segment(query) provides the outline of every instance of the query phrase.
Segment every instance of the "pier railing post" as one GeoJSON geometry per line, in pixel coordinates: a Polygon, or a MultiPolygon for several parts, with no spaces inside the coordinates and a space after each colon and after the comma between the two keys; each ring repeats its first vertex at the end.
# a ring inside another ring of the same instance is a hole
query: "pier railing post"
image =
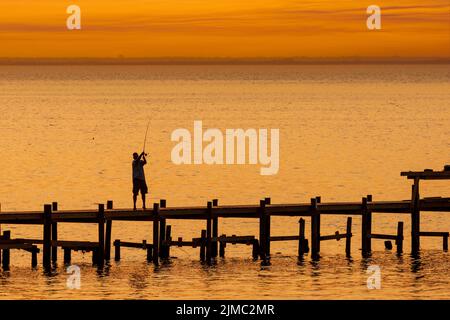
{"type": "Polygon", "coordinates": [[[153,213],[154,217],[153,224],[153,263],[156,265],[160,264],[159,263],[159,222],[160,218],[159,213],[159,205],[158,203],[154,203],[153,208],[153,213]]]}
{"type": "MultiPolygon", "coordinates": [[[[107,220],[106,221],[106,225],[105,244],[104,254],[105,256],[105,260],[109,261],[111,256],[111,246],[112,226],[112,221],[113,220],[109,219],[107,220]]],[[[107,203],[107,210],[113,210],[113,202],[112,200],[108,200],[107,203]]]]}
{"type": "Polygon", "coordinates": [[[49,204],[45,204],[44,206],[43,223],[43,265],[45,269],[47,269],[51,267],[51,233],[52,229],[51,225],[52,221],[51,215],[52,211],[52,206],[49,204]]]}
{"type": "Polygon", "coordinates": [[[212,233],[212,202],[208,200],[207,205],[207,215],[206,234],[206,258],[207,262],[210,262],[212,255],[211,256],[212,245],[211,241],[212,233]]]}
{"type": "Polygon", "coordinates": [[[412,254],[415,255],[419,253],[420,247],[420,203],[419,182],[419,178],[415,178],[414,183],[412,187],[411,208],[411,246],[412,254]]]}
{"type": "Polygon", "coordinates": [[[317,199],[312,197],[311,202],[311,213],[310,211],[311,217],[311,255],[313,259],[314,259],[318,258],[320,249],[319,244],[320,246],[320,219],[317,204],[317,199]]]}
{"type": "Polygon", "coordinates": [[[97,219],[98,221],[98,248],[96,254],[96,261],[98,266],[101,267],[104,265],[104,259],[105,237],[105,211],[104,204],[99,204],[98,207],[97,219]]]}
{"type": "MultiPolygon", "coordinates": [[[[58,239],[58,229],[57,222],[52,222],[52,227],[51,236],[52,242],[51,255],[51,259],[53,263],[56,263],[57,261],[57,255],[58,247],[57,243],[58,239]]],[[[57,202],[53,202],[52,205],[52,212],[54,212],[58,211],[58,204],[57,202]]]]}

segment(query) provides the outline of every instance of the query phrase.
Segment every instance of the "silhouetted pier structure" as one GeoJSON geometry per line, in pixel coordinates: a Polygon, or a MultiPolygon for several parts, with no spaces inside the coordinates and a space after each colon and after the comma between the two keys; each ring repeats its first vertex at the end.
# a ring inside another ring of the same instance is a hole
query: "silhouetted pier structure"
{"type": "Polygon", "coordinates": [[[224,257],[227,244],[235,245],[240,244],[251,246],[253,258],[262,260],[266,265],[270,260],[270,244],[274,241],[298,241],[298,255],[300,260],[310,251],[312,259],[319,259],[322,241],[346,239],[345,251],[347,256],[351,256],[352,216],[361,216],[361,249],[363,257],[371,254],[372,239],[386,240],[386,247],[392,247],[391,240],[395,241],[398,254],[402,254],[404,237],[402,221],[398,222],[396,235],[372,233],[373,213],[403,214],[411,216],[411,250],[414,255],[419,253],[420,245],[420,237],[441,237],[443,241],[443,250],[448,251],[449,232],[420,231],[420,213],[425,211],[430,212],[450,212],[450,198],[433,197],[421,199],[419,195],[419,180],[437,180],[450,179],[450,169],[447,165],[444,171],[402,172],[401,175],[414,180],[411,200],[393,201],[374,201],[371,195],[363,198],[361,202],[322,202],[321,197],[312,198],[310,203],[286,204],[272,204],[270,198],[266,198],[257,205],[219,205],[217,198],[208,202],[206,206],[179,207],[166,207],[166,200],[155,203],[152,209],[138,211],[113,208],[113,201],[107,201],[106,207],[101,203],[96,210],[59,210],[56,202],[44,205],[43,211],[13,212],[0,212],[0,224],[30,224],[43,226],[43,239],[12,239],[9,231],[4,231],[0,239],[0,245],[2,264],[5,269],[9,267],[10,259],[10,250],[17,249],[26,250],[32,253],[32,267],[37,265],[38,245],[42,245],[42,253],[43,267],[48,268],[57,260],[58,247],[64,250],[64,263],[70,263],[72,251],[85,251],[92,252],[92,262],[100,267],[111,258],[111,245],[115,250],[115,260],[121,260],[120,247],[143,249],[147,252],[147,260],[157,264],[163,259],[170,258],[170,247],[187,247],[200,248],[200,260],[210,262],[218,256],[224,257]],[[142,242],[124,242],[117,238],[112,244],[112,231],[113,221],[153,221],[152,243],[142,242]],[[59,223],[89,223],[98,225],[98,242],[58,240],[58,227],[59,223]],[[252,235],[219,235],[219,220],[228,218],[259,219],[259,237],[252,235]],[[167,222],[174,219],[195,220],[204,220],[207,226],[200,233],[200,237],[186,240],[181,237],[172,238],[172,228],[167,222]],[[279,216],[292,217],[300,217],[298,235],[271,235],[271,219],[279,216]],[[328,235],[321,235],[321,215],[338,215],[347,216],[345,232],[328,235]],[[306,239],[305,218],[310,218],[310,240],[306,239]]]}

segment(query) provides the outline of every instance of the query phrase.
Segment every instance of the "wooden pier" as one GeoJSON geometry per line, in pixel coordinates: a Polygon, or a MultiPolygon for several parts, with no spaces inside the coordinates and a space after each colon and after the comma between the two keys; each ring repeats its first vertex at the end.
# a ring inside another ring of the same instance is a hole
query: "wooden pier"
{"type": "Polygon", "coordinates": [[[420,250],[420,237],[441,237],[443,242],[443,250],[448,251],[449,231],[420,231],[420,213],[425,211],[430,212],[450,212],[450,198],[419,198],[419,180],[435,180],[450,179],[450,171],[446,165],[446,170],[437,172],[428,170],[421,172],[402,172],[401,175],[414,180],[411,199],[398,201],[374,201],[370,194],[359,202],[322,202],[321,197],[313,197],[309,203],[283,204],[272,203],[270,197],[260,201],[259,205],[219,205],[217,198],[207,202],[205,206],[179,207],[167,207],[166,199],[154,204],[152,209],[135,211],[130,209],[114,209],[112,201],[107,201],[106,206],[99,204],[96,210],[59,210],[56,202],[44,205],[42,211],[12,212],[0,212],[0,225],[7,224],[43,225],[42,239],[13,239],[9,231],[4,231],[0,239],[0,248],[3,268],[8,269],[10,261],[10,250],[19,249],[32,252],[32,267],[37,265],[38,244],[42,246],[42,263],[45,268],[50,268],[57,260],[58,247],[63,248],[65,264],[71,262],[71,251],[92,251],[93,263],[101,268],[110,258],[111,253],[113,221],[149,221],[153,223],[152,244],[144,240],[140,243],[124,242],[119,239],[114,240],[115,260],[121,260],[120,247],[143,249],[147,254],[147,260],[157,264],[163,259],[170,258],[170,248],[187,246],[200,249],[200,260],[210,262],[218,256],[224,257],[227,244],[242,244],[252,246],[252,257],[256,259],[260,258],[263,264],[270,264],[270,244],[274,241],[298,241],[298,257],[302,260],[304,255],[310,252],[313,259],[320,259],[321,241],[345,239],[345,254],[350,258],[352,251],[351,242],[354,230],[352,230],[352,216],[361,216],[361,250],[363,256],[370,256],[372,239],[385,239],[386,248],[392,247],[391,240],[395,242],[397,253],[402,254],[404,238],[403,222],[399,220],[396,235],[372,234],[373,213],[402,214],[411,218],[411,251],[415,256],[420,250]],[[89,223],[98,225],[98,240],[94,242],[75,240],[71,241],[58,239],[58,223],[89,223]],[[257,219],[259,223],[259,237],[252,235],[219,235],[219,220],[228,218],[257,219]],[[205,221],[205,228],[199,232],[201,237],[185,240],[181,237],[172,240],[172,230],[168,222],[177,219],[205,221]],[[271,236],[271,219],[281,216],[290,217],[300,217],[298,234],[271,236]],[[345,232],[328,235],[321,235],[321,215],[336,215],[346,217],[345,232]],[[310,218],[310,240],[306,239],[305,218],[310,218]]]}

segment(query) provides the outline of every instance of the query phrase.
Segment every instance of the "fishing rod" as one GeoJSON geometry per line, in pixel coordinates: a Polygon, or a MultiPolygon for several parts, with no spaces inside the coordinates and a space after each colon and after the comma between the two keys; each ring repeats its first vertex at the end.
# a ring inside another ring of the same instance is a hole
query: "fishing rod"
{"type": "Polygon", "coordinates": [[[146,157],[148,155],[145,153],[146,143],[148,131],[150,123],[150,119],[149,118],[148,122],[145,135],[143,147],[143,152],[146,157]]]}

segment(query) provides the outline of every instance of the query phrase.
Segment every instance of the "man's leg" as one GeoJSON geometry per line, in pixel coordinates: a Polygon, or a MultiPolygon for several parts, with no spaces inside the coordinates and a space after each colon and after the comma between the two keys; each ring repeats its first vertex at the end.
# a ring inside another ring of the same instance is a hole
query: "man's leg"
{"type": "Polygon", "coordinates": [[[136,193],[133,193],[133,199],[134,207],[133,207],[135,211],[136,209],[137,195],[136,193]]]}
{"type": "Polygon", "coordinates": [[[143,209],[146,209],[146,203],[145,205],[146,201],[146,196],[144,192],[141,192],[142,199],[143,205],[143,209]]]}

